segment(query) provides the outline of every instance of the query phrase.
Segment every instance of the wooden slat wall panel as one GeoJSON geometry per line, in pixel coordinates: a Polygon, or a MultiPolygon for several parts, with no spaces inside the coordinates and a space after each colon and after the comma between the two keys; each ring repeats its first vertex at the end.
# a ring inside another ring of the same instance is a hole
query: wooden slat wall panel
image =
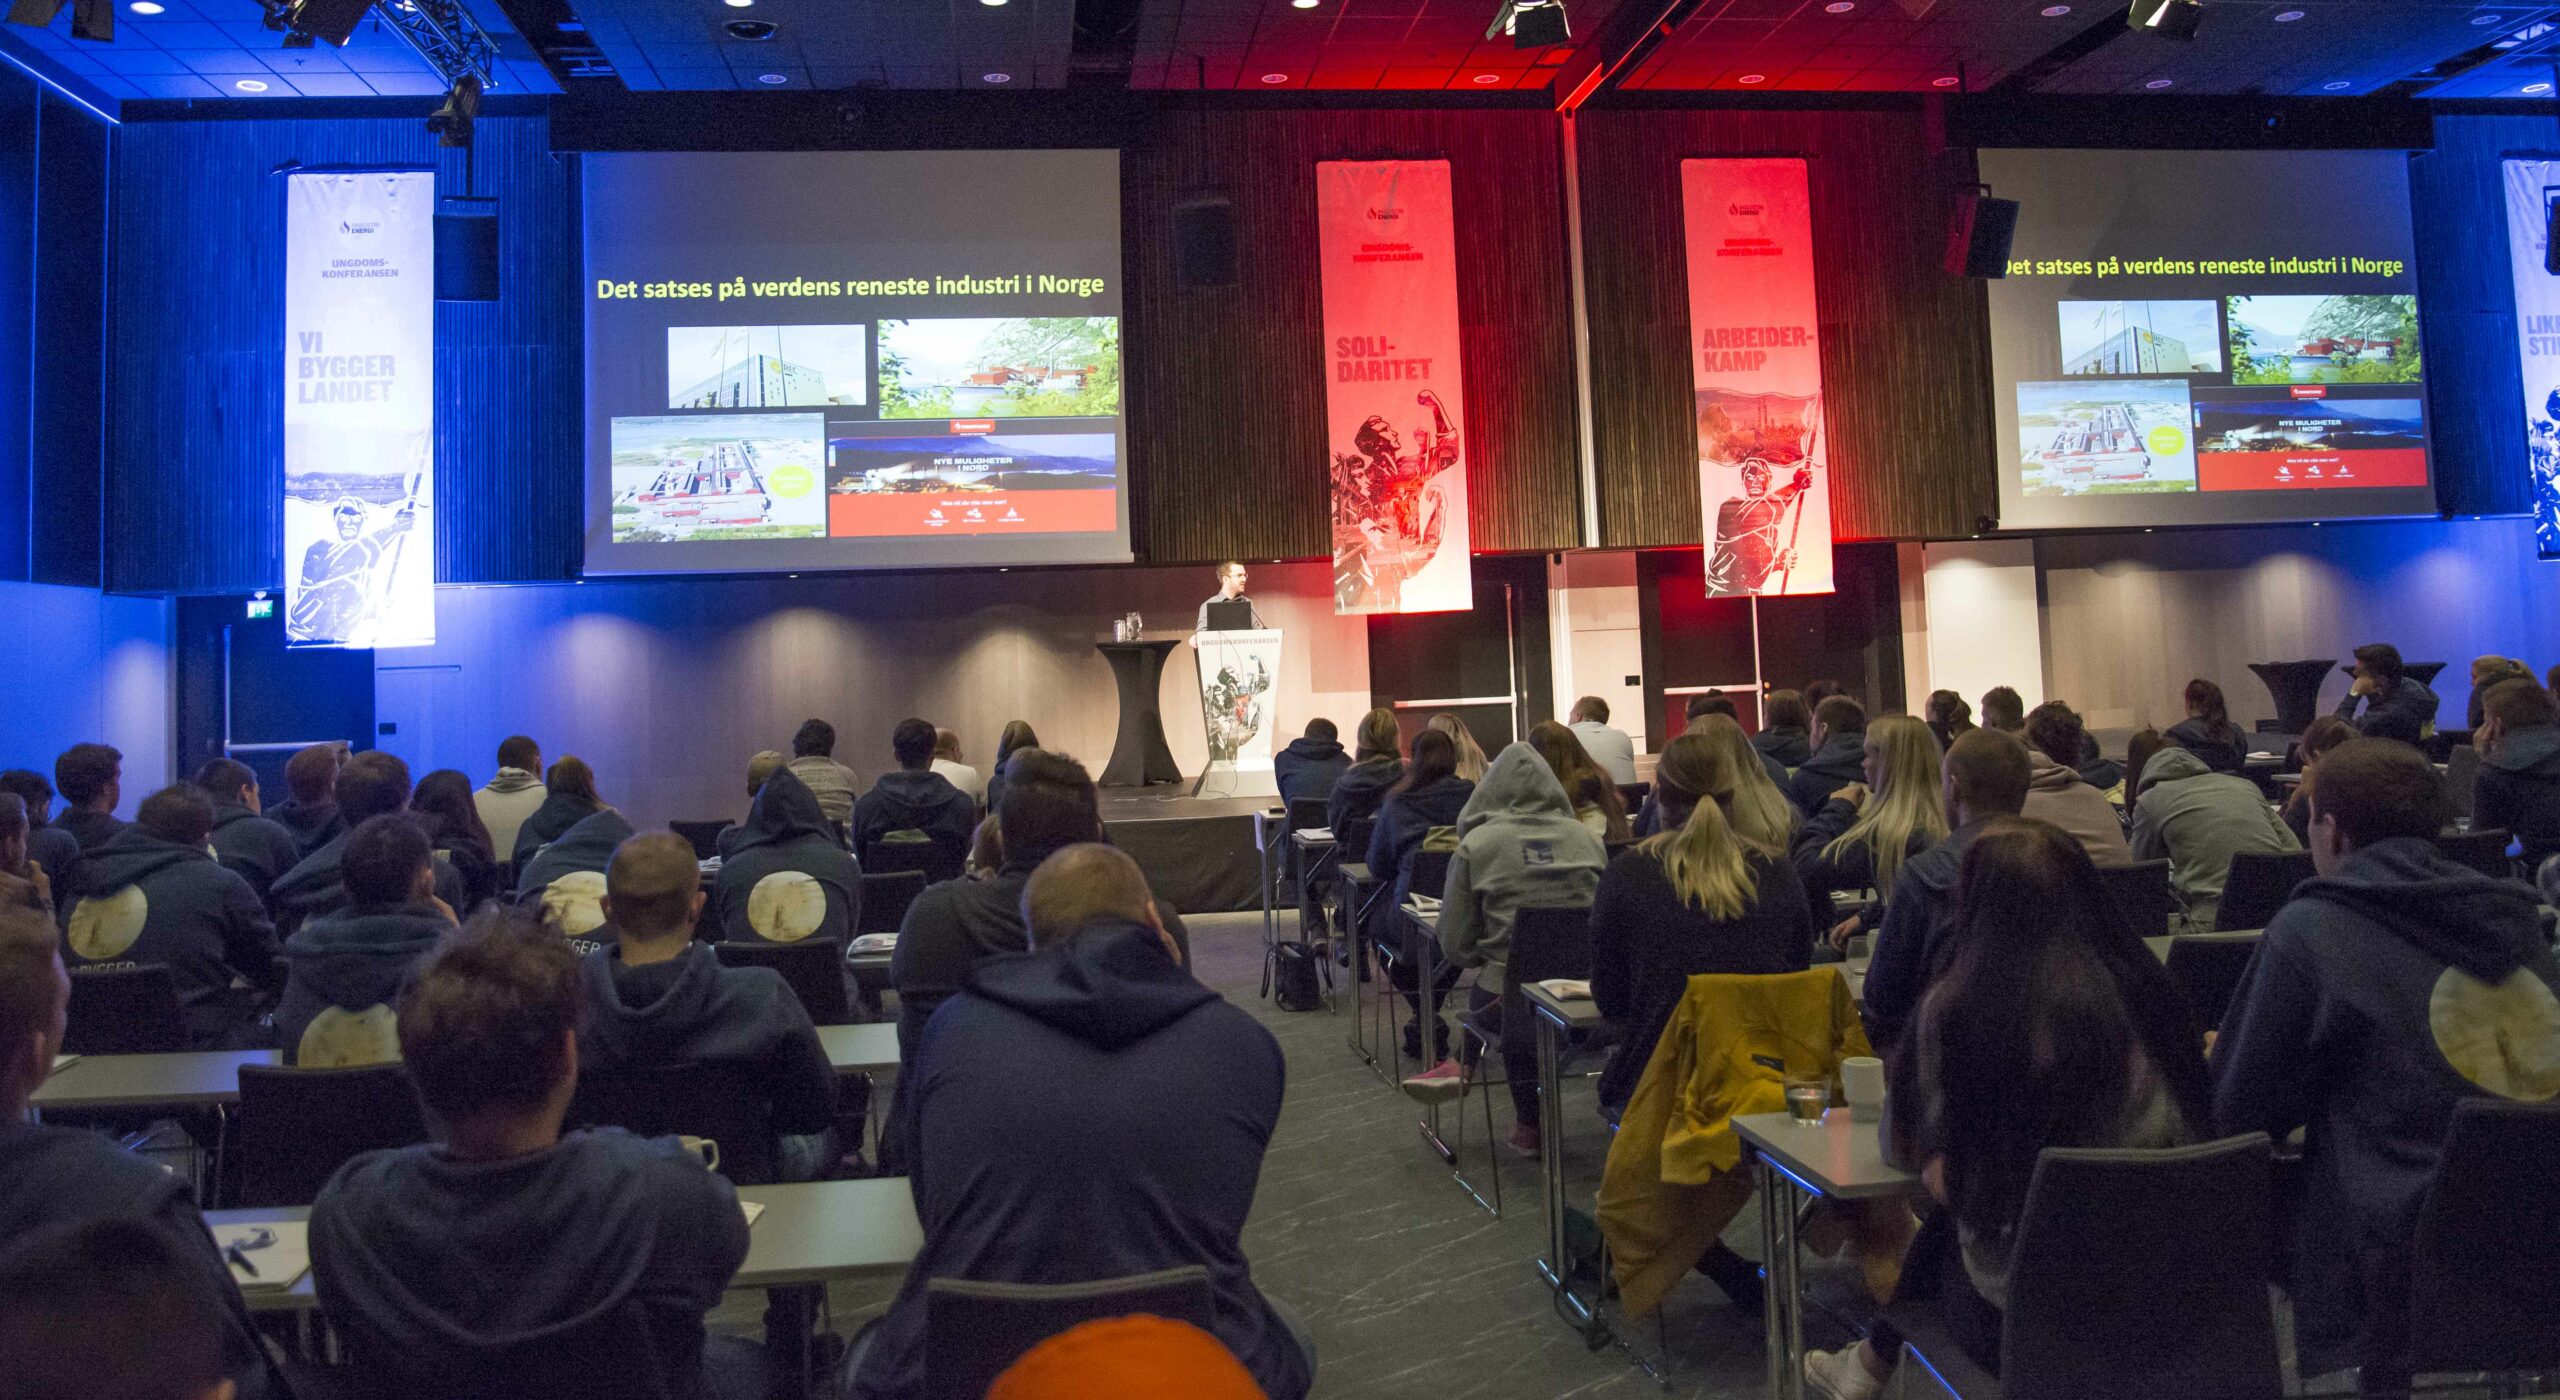
{"type": "Polygon", "coordinates": [[[1950,192],[1973,181],[1970,151],[1934,151],[1920,110],[1680,110],[1586,109],[1577,142],[1590,311],[1602,545],[1617,547],[1699,544],[1702,530],[1686,338],[1688,322],[1679,164],[1685,158],[1725,155],[1802,155],[1809,159],[1837,536],[1856,539],[1965,535],[1996,508],[1985,301],[1980,285],[1946,275],[1941,265],[1950,192]]]}

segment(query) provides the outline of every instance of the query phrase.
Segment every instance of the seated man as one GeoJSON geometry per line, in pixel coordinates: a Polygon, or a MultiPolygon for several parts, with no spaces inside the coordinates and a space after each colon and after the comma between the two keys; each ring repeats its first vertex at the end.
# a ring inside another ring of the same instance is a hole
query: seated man
{"type": "MultiPolygon", "coordinates": [[[[1313,1383],[1313,1358],[1283,1316],[1254,1287],[1240,1240],[1284,1092],[1285,1062],[1271,1032],[1184,972],[1137,866],[1113,848],[1080,843],[1051,854],[1021,885],[1033,952],[983,961],[932,1018],[909,1065],[917,1139],[912,1185],[925,1239],[897,1299],[870,1338],[852,1382],[858,1400],[903,1400],[922,1392],[926,1284],[937,1277],[1040,1285],[1102,1280],[1196,1264],[1207,1267],[1215,1299],[1213,1331],[1274,1400],[1299,1400],[1313,1383]]],[[[1009,812],[1025,786],[1015,779],[1005,795],[1009,812]]]]}
{"type": "MultiPolygon", "coordinates": [[[[349,757],[335,774],[332,789],[337,831],[277,881],[271,891],[279,925],[288,936],[309,919],[346,909],[352,903],[342,880],[341,862],[346,839],[353,826],[379,815],[406,813],[413,788],[405,761],[392,754],[375,749],[349,757]]],[[[459,874],[450,864],[437,864],[435,896],[457,911],[469,904],[459,874]]]]}
{"type": "Polygon", "coordinates": [[[1833,695],[1815,707],[1811,757],[1795,769],[1785,785],[1786,793],[1802,813],[1809,815],[1820,810],[1831,794],[1846,786],[1864,781],[1866,713],[1856,700],[1844,695],[1833,695]]]}
{"type": "Polygon", "coordinates": [[[263,902],[268,900],[272,884],[304,857],[297,839],[283,825],[263,816],[259,784],[253,771],[236,760],[222,758],[209,761],[196,774],[192,782],[205,791],[213,805],[214,823],[211,844],[218,862],[244,879],[263,902]]]}
{"type": "Polygon", "coordinates": [[[2560,703],[2537,683],[2527,679],[2498,682],[2482,700],[2483,722],[2474,735],[2483,756],[2474,791],[2473,828],[2506,830],[2518,839],[2529,872],[2560,850],[2560,703]]]}
{"type": "Polygon", "coordinates": [[[963,762],[959,739],[954,731],[937,728],[932,770],[942,776],[956,788],[969,795],[974,805],[982,805],[985,797],[985,781],[976,768],[963,762]]]}
{"type": "Polygon", "coordinates": [[[57,758],[55,779],[66,807],[53,824],[73,836],[83,852],[99,848],[124,826],[113,814],[120,801],[121,752],[104,744],[82,743],[74,745],[57,758]]]}
{"type": "MultiPolygon", "coordinates": [[[[220,1371],[246,1400],[285,1392],[272,1376],[239,1294],[193,1200],[185,1177],[125,1151],[99,1132],[30,1122],[29,1103],[61,1047],[69,989],[53,925],[31,908],[0,906],[0,1242],[20,1242],[41,1229],[108,1221],[149,1223],[163,1230],[177,1261],[218,1311],[220,1371]]],[[[19,1329],[33,1322],[36,1333],[79,1346],[113,1321],[82,1308],[45,1326],[46,1303],[20,1292],[22,1274],[0,1267],[0,1394],[30,1383],[26,1396],[95,1396],[116,1394],[95,1375],[83,1373],[79,1383],[53,1386],[29,1378],[46,1374],[45,1364],[22,1347],[19,1329]]],[[[59,1309],[78,1283],[54,1271],[42,1271],[35,1285],[59,1309]]],[[[154,1309],[152,1347],[173,1343],[159,1328],[177,1328],[183,1320],[154,1309]]],[[[106,1266],[135,1257],[119,1247],[113,1258],[90,1249],[72,1252],[106,1266]]]]}
{"type": "Polygon", "coordinates": [[[2475,1096],[2544,1103],[2560,1093],[2560,968],[2540,931],[2533,891],[2445,860],[2432,844],[2449,812],[2439,779],[2420,751],[2392,741],[2354,740],[2324,756],[2310,798],[2310,850],[2318,872],[2272,920],[2232,1002],[2213,1053],[2216,1119],[2222,1133],[2265,1132],[2281,1143],[2295,1129],[2308,1129],[2290,1271],[2304,1375],[2362,1360],[2364,1394],[2407,1389],[2408,1265],[2416,1215],[2458,1102],[2475,1096]]]}
{"type": "Polygon", "coordinates": [[[1954,894],[1963,856],[1985,824],[1997,817],[2019,815],[2028,795],[2032,772],[2027,748],[2016,736],[1996,728],[1979,728],[1960,736],[1943,757],[1941,787],[1949,834],[1905,863],[1887,896],[1883,920],[1874,938],[1862,1009],[1870,1041],[1882,1053],[1890,1054],[1908,1017],[1916,1008],[1938,958],[1939,945],[1954,916],[1954,894]]]}
{"type": "Polygon", "coordinates": [[[351,824],[338,809],[335,790],[338,775],[349,759],[347,747],[342,741],[309,745],[295,752],[285,765],[287,799],[264,813],[291,832],[305,858],[345,832],[351,824]]]}
{"type": "Polygon", "coordinates": [[[580,969],[565,941],[494,908],[442,943],[420,965],[397,1007],[402,1055],[436,1143],[359,1155],[324,1187],[310,1213],[310,1244],[319,1303],[377,1389],[385,1395],[452,1385],[491,1367],[502,1352],[624,1312],[645,1327],[670,1392],[682,1396],[756,1396],[756,1383],[731,1373],[762,1369],[750,1343],[707,1343],[704,1322],[746,1255],[750,1236],[734,1190],[676,1138],[641,1139],[615,1129],[561,1133],[579,1071],[580,969]]]}
{"type": "Polygon", "coordinates": [[[29,827],[27,856],[39,863],[48,876],[58,879],[67,873],[81,851],[77,839],[49,821],[55,791],[50,781],[31,769],[15,769],[0,772],[0,793],[16,794],[23,800],[29,827]]]}
{"type": "Polygon", "coordinates": [[[498,767],[490,782],[473,793],[474,806],[488,834],[492,852],[503,859],[512,856],[523,823],[539,810],[549,796],[542,780],[543,765],[538,743],[528,735],[513,735],[502,741],[495,754],[498,767]]]}
{"type": "Polygon", "coordinates": [[[862,909],[859,863],[837,841],[816,800],[794,771],[776,767],[760,782],[748,820],[719,834],[721,864],[713,889],[721,938],[741,942],[794,943],[814,936],[851,943],[862,909]]]}
{"type": "Polygon", "coordinates": [[[795,732],[789,768],[814,794],[827,820],[838,828],[849,828],[856,794],[861,790],[856,772],[831,757],[837,739],[832,724],[812,717],[795,732]]]}
{"type": "Polygon", "coordinates": [[[288,1063],[316,1067],[374,1064],[398,1059],[395,1007],[402,986],[421,957],[454,927],[454,913],[434,897],[434,859],[425,831],[404,815],[371,816],[348,835],[340,862],[350,907],[309,921],[285,942],[286,984],[275,1015],[276,1039],[288,1063]]]}
{"type": "Polygon", "coordinates": [[[2441,700],[2432,689],[2408,674],[2398,649],[2389,643],[2374,643],[2356,648],[2353,654],[2357,663],[2350,689],[2334,713],[2354,724],[2363,736],[2396,739],[2413,745],[2421,742],[2435,722],[2441,700]]]}
{"type": "MultiPolygon", "coordinates": [[[[2191,925],[2211,929],[2234,854],[2298,852],[2300,845],[2252,779],[2212,771],[2201,757],[2182,748],[2168,746],[2151,757],[2131,783],[2134,793],[2131,848],[2134,861],[2169,859],[2171,884],[2191,925]]],[[[2135,931],[2153,937],[2165,930],[2145,928],[2135,931]]]]}
{"type": "Polygon", "coordinates": [[[559,835],[529,855],[517,871],[517,901],[537,901],[542,923],[565,937],[582,938],[595,933],[607,919],[601,907],[606,885],[605,872],[615,850],[636,833],[618,810],[606,807],[581,818],[559,835]]]}
{"type": "Polygon", "coordinates": [[[37,1400],[76,1395],[86,1400],[232,1400],[240,1393],[226,1354],[237,1293],[218,1294],[187,1241],[147,1220],[106,1218],[36,1228],[0,1249],[0,1356],[10,1360],[0,1379],[0,1400],[37,1400]]]}
{"type": "Polygon", "coordinates": [[[817,1138],[779,1154],[783,1180],[813,1180],[826,1161],[825,1142],[834,1103],[834,1072],[809,1016],[792,989],[771,969],[725,967],[710,946],[692,938],[704,900],[692,846],[669,831],[633,836],[615,850],[607,870],[604,908],[615,943],[581,959],[581,979],[588,1013],[581,1033],[582,1061],[590,1074],[687,1062],[748,1066],[768,1101],[770,1122],[778,1138],[817,1138]]]}
{"type": "Polygon", "coordinates": [[[181,783],[145,799],[134,823],[82,857],[74,871],[72,890],[54,892],[64,909],[65,947],[73,964],[124,963],[162,964],[170,969],[186,1014],[188,1043],[196,1049],[218,1048],[259,1014],[278,977],[275,928],[247,883],[215,860],[207,845],[212,825],[212,806],[200,789],[181,783]]]}
{"type": "Polygon", "coordinates": [[[935,727],[922,719],[903,720],[893,730],[892,747],[899,768],[885,774],[855,803],[853,825],[855,851],[865,853],[893,833],[920,833],[936,850],[944,877],[957,874],[967,852],[975,821],[975,802],[932,768],[935,727]]]}
{"type": "Polygon", "coordinates": [[[1615,785],[1631,785],[1638,781],[1634,760],[1633,741],[1627,733],[1610,725],[1611,710],[1605,698],[1587,695],[1577,699],[1570,710],[1568,726],[1593,760],[1615,785]]]}
{"type": "Polygon", "coordinates": [[[29,856],[28,843],[31,834],[24,800],[14,792],[0,791],[0,878],[0,901],[38,910],[49,919],[55,917],[51,877],[29,856]]]}
{"type": "Polygon", "coordinates": [[[1332,720],[1319,717],[1309,720],[1300,738],[1293,740],[1273,757],[1275,780],[1282,806],[1298,800],[1324,801],[1328,799],[1336,781],[1352,766],[1352,759],[1340,743],[1338,729],[1332,720]]]}
{"type": "Polygon", "coordinates": [[[2022,815],[2054,825],[2076,840],[2096,865],[2111,866],[2130,864],[2133,859],[2116,806],[2076,770],[2086,734],[2081,716],[2062,701],[2047,701],[2026,715],[2024,732],[2029,748],[2032,777],[2022,815]]]}

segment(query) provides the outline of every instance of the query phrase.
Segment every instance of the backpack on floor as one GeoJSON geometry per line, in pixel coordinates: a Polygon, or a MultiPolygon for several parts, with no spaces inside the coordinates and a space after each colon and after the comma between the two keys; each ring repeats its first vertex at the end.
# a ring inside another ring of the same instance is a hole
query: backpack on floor
{"type": "Polygon", "coordinates": [[[1273,946],[1269,973],[1279,1009],[1291,1012],[1314,1011],[1321,1007],[1317,950],[1305,941],[1284,939],[1273,946]]]}

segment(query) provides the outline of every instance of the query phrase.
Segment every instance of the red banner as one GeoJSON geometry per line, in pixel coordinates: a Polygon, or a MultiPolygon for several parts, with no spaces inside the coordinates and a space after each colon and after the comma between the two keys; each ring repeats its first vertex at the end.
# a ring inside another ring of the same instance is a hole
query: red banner
{"type": "Polygon", "coordinates": [[[1320,261],[1327,360],[1327,399],[1337,613],[1464,611],[1472,606],[1467,479],[1462,437],[1465,419],[1449,166],[1445,161],[1319,162],[1320,261]]]}
{"type": "Polygon", "coordinates": [[[1807,171],[1801,158],[1691,159],[1682,163],[1693,378],[1704,516],[1710,533],[1706,579],[1709,596],[1789,595],[1832,592],[1831,516],[1807,171]]]}

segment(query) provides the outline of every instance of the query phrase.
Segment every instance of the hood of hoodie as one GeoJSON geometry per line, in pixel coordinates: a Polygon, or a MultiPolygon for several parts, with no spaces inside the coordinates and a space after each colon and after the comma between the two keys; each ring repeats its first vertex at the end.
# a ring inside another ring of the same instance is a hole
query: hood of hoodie
{"type": "MultiPolygon", "coordinates": [[[[404,969],[453,927],[432,905],[409,904],[361,912],[349,911],[310,920],[285,942],[283,952],[292,976],[333,1005],[359,1009],[384,1000],[386,964],[404,969]]],[[[388,979],[395,988],[399,977],[388,979]]]]}
{"type": "Polygon", "coordinates": [[[754,848],[782,843],[812,835],[834,846],[834,832],[812,790],[798,777],[785,768],[775,770],[758,793],[746,822],[721,833],[717,844],[724,860],[754,848]]]}
{"type": "Polygon", "coordinates": [[[2186,749],[2172,746],[2161,750],[2148,760],[2137,780],[2137,793],[2146,793],[2163,782],[2178,781],[2211,775],[2214,771],[2204,760],[2186,749]]]}
{"type": "Polygon", "coordinates": [[[2537,725],[2510,731],[2500,740],[2494,751],[2483,758],[2484,765],[2505,771],[2545,779],[2560,780],[2560,725],[2537,725]]]}
{"type": "Polygon", "coordinates": [[[1348,762],[1348,755],[1338,740],[1322,740],[1302,736],[1290,742],[1282,752],[1294,758],[1309,762],[1348,762]]]}
{"type": "Polygon", "coordinates": [[[324,829],[340,817],[335,803],[305,804],[295,799],[288,799],[269,808],[263,814],[283,825],[297,836],[306,838],[324,829]]]}
{"type": "Polygon", "coordinates": [[[967,797],[940,774],[932,771],[893,770],[883,774],[860,801],[865,810],[886,812],[890,822],[885,829],[930,828],[935,818],[948,818],[955,811],[957,800],[967,797]]]}
{"type": "Polygon", "coordinates": [[[106,843],[85,853],[75,871],[81,896],[104,895],[139,882],[170,867],[192,861],[213,861],[210,850],[166,840],[137,825],[127,825],[106,843]]]}
{"type": "Polygon", "coordinates": [[[1866,733],[1860,731],[1830,735],[1799,767],[1812,769],[1825,776],[1844,775],[1854,778],[1863,777],[1866,733]]]}
{"type": "Polygon", "coordinates": [[[259,819],[264,814],[252,810],[244,803],[231,799],[214,799],[211,803],[213,814],[213,828],[217,831],[242,821],[259,819]]]}
{"type": "Polygon", "coordinates": [[[2057,762],[2040,750],[2030,749],[2031,769],[2030,791],[2062,791],[2085,781],[2076,769],[2057,762]]]}
{"type": "Polygon", "coordinates": [[[1514,742],[1499,753],[1460,814],[1457,824],[1461,836],[1494,821],[1554,821],[1579,826],[1573,805],[1544,759],[1527,742],[1514,742]]]}
{"type": "Polygon", "coordinates": [[[1172,960],[1156,930],[1128,920],[1104,920],[1047,949],[981,960],[969,973],[963,985],[978,995],[1021,1012],[1062,1034],[1104,1050],[1120,1050],[1150,1036],[1218,997],[1172,960]]]}
{"type": "Polygon", "coordinates": [[[2435,958],[2493,986],[2545,953],[2535,894],[2519,882],[2495,880],[2441,857],[2429,841],[2405,837],[2390,839],[2350,852],[2332,872],[2299,885],[2293,898],[2321,900],[2358,913],[2435,958]]]}
{"type": "Polygon", "coordinates": [[[501,794],[513,794],[541,787],[542,779],[536,774],[527,770],[510,767],[500,767],[486,786],[485,791],[501,794]]]}
{"type": "Polygon", "coordinates": [[[637,833],[617,810],[606,808],[585,817],[543,848],[527,862],[518,883],[519,892],[541,891],[562,874],[579,871],[604,872],[616,847],[637,833]]]}

